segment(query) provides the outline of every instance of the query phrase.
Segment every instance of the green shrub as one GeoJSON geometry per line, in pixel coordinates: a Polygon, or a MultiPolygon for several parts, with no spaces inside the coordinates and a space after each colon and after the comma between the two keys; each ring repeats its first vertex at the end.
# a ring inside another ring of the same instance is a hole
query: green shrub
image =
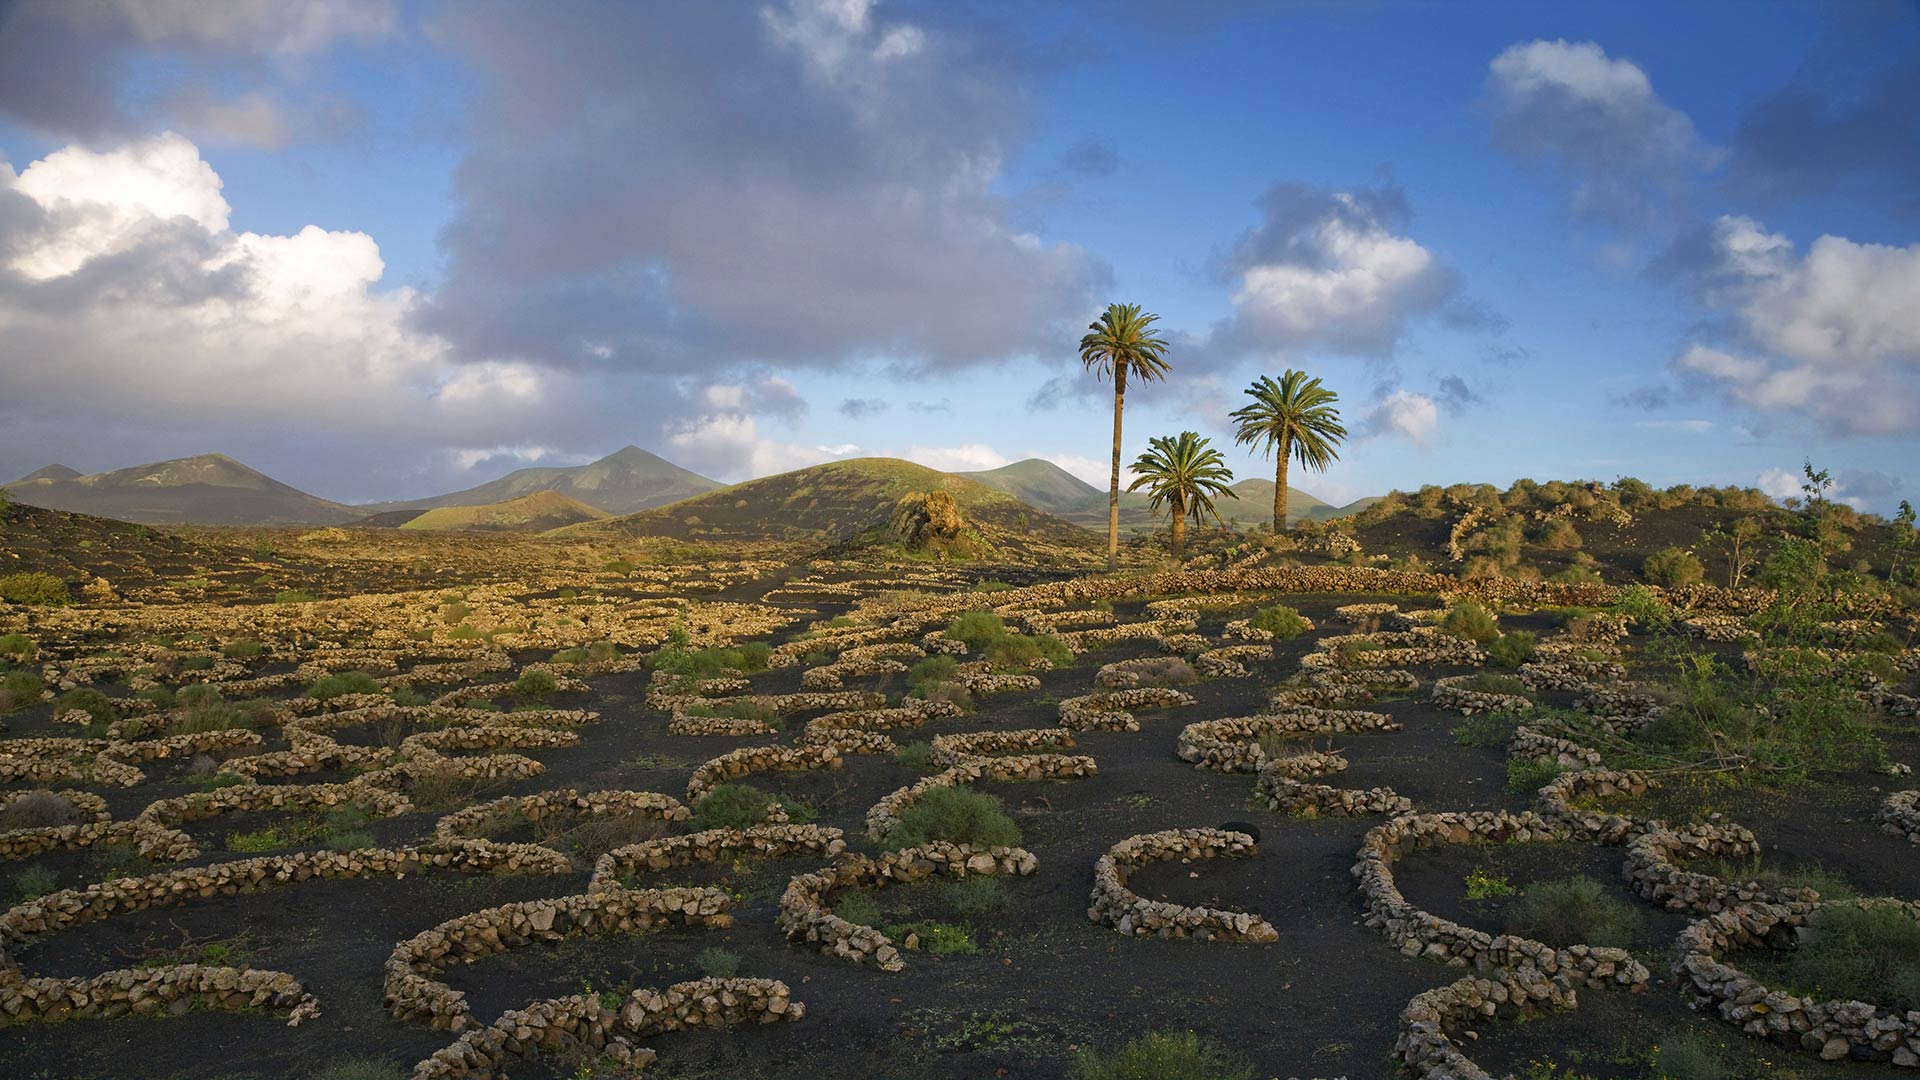
{"type": "Polygon", "coordinates": [[[555,664],[577,664],[586,661],[587,655],[585,648],[576,647],[560,650],[552,654],[550,661],[555,664]]]}
{"type": "Polygon", "coordinates": [[[51,790],[37,789],[19,793],[0,810],[0,831],[19,829],[56,827],[81,823],[83,815],[69,799],[51,790]]]}
{"type": "Polygon", "coordinates": [[[265,645],[256,639],[250,638],[242,638],[225,643],[222,648],[222,654],[231,659],[247,659],[256,658],[263,654],[265,645]]]}
{"type": "Polygon", "coordinates": [[[1691,1032],[1677,1032],[1659,1040],[1652,1053],[1649,1062],[1655,1076],[1662,1080],[1733,1080],[1734,1074],[1719,1058],[1716,1052],[1706,1040],[1691,1032]]]}
{"type": "Polygon", "coordinates": [[[558,690],[558,683],[554,675],[548,670],[536,668],[527,671],[520,675],[513,685],[513,692],[517,698],[535,701],[543,701],[558,690]]]}
{"type": "Polygon", "coordinates": [[[309,1076],[309,1080],[406,1080],[409,1070],[380,1059],[367,1057],[338,1059],[327,1064],[309,1076]]]}
{"type": "Polygon", "coordinates": [[[0,713],[22,709],[37,703],[44,689],[44,683],[38,674],[25,670],[13,670],[0,675],[0,713]]]}
{"type": "Polygon", "coordinates": [[[1002,619],[999,615],[986,611],[968,611],[955,616],[950,622],[945,632],[946,637],[966,643],[970,649],[979,650],[1007,636],[1008,632],[1002,619]]]}
{"type": "Polygon", "coordinates": [[[229,833],[225,839],[227,850],[243,853],[257,853],[269,851],[286,844],[286,840],[277,829],[270,827],[252,832],[229,833]]]}
{"type": "Polygon", "coordinates": [[[1528,692],[1525,683],[1515,677],[1497,674],[1492,672],[1482,671],[1467,677],[1460,685],[1466,690],[1481,693],[1517,696],[1525,696],[1528,692]]]}
{"type": "Polygon", "coordinates": [[[995,877],[973,876],[944,887],[943,897],[949,907],[960,915],[974,917],[999,913],[1011,907],[1012,896],[1004,882],[995,877]]]}
{"type": "Polygon", "coordinates": [[[1499,714],[1479,714],[1470,717],[1450,730],[1456,745],[1480,748],[1489,748],[1505,746],[1515,727],[1513,720],[1499,714]]]}
{"type": "Polygon", "coordinates": [[[388,695],[395,705],[405,707],[415,707],[429,704],[431,699],[407,686],[395,686],[388,691],[388,695]]]}
{"type": "Polygon", "coordinates": [[[104,725],[120,719],[109,698],[99,690],[89,687],[80,687],[58,696],[54,705],[55,714],[76,709],[86,712],[94,724],[104,725]]]}
{"type": "Polygon", "coordinates": [[[887,936],[903,946],[909,935],[917,939],[917,947],[936,955],[971,955],[979,951],[969,927],[932,921],[923,921],[914,923],[893,925],[885,928],[887,936]]]}
{"type": "Polygon", "coordinates": [[[981,846],[1014,846],[1022,842],[1021,830],[1004,811],[998,797],[963,787],[940,787],[926,792],[903,812],[898,823],[884,837],[884,845],[892,850],[921,845],[933,840],[981,846]]]}
{"type": "Polygon", "coordinates": [[[1507,911],[1505,930],[1559,947],[1583,944],[1624,948],[1630,945],[1644,918],[1638,908],[1615,895],[1604,882],[1586,875],[1531,885],[1507,911]]]}
{"type": "Polygon", "coordinates": [[[669,644],[656,651],[651,658],[653,668],[667,673],[700,678],[716,677],[729,672],[750,673],[765,670],[773,646],[763,642],[751,642],[736,647],[693,650],[679,644],[669,644]]]}
{"type": "Polygon", "coordinates": [[[925,696],[924,690],[957,679],[958,663],[954,657],[942,654],[930,656],[915,662],[908,672],[908,679],[911,690],[917,696],[925,696]]]}
{"type": "Polygon", "coordinates": [[[917,741],[898,746],[895,752],[896,762],[919,771],[927,771],[931,768],[932,748],[929,741],[917,741]]]}
{"type": "Polygon", "coordinates": [[[834,895],[828,906],[832,913],[851,923],[864,926],[876,926],[884,916],[872,893],[848,891],[834,895]]]}
{"type": "Polygon", "coordinates": [[[1905,1011],[1920,1009],[1920,922],[1912,915],[1896,909],[1842,906],[1820,911],[1799,934],[1798,945],[1779,967],[1787,986],[1804,996],[1825,1000],[1860,1000],[1905,1011]]]}
{"type": "Polygon", "coordinates": [[[1036,661],[1044,659],[1056,668],[1068,666],[1072,661],[1072,653],[1058,636],[1052,634],[1026,635],[1010,634],[987,646],[985,657],[995,671],[1023,672],[1029,670],[1036,661]]]}
{"type": "Polygon", "coordinates": [[[608,662],[618,657],[618,649],[612,641],[606,640],[599,640],[589,644],[586,648],[587,660],[594,662],[608,662]]]}
{"type": "Polygon", "coordinates": [[[329,849],[337,851],[348,851],[376,847],[376,841],[372,834],[363,830],[343,830],[341,831],[330,831],[326,834],[325,843],[329,849]]]}
{"type": "Polygon", "coordinates": [[[1744,883],[1751,882],[1768,889],[1788,887],[1806,887],[1815,889],[1824,900],[1850,899],[1858,895],[1852,884],[1845,879],[1818,866],[1782,867],[1764,863],[1757,856],[1739,860],[1727,858],[1699,860],[1688,864],[1688,869],[1730,882],[1744,883]]]}
{"type": "Polygon", "coordinates": [[[1557,518],[1547,523],[1539,532],[1536,541],[1540,546],[1555,550],[1569,550],[1581,548],[1583,542],[1578,530],[1572,522],[1564,518],[1557,518]]]}
{"type": "Polygon", "coordinates": [[[28,606],[67,606],[73,602],[65,581],[51,575],[37,572],[29,572],[0,577],[0,598],[10,603],[28,606]]]}
{"type": "Polygon", "coordinates": [[[1514,896],[1519,892],[1505,875],[1496,875],[1482,869],[1475,869],[1467,874],[1464,880],[1466,897],[1470,900],[1483,900],[1498,897],[1514,896]]]}
{"type": "Polygon", "coordinates": [[[1496,617],[1481,605],[1473,601],[1461,601],[1448,611],[1440,624],[1442,631],[1457,637],[1484,643],[1493,641],[1500,636],[1496,617]]]}
{"type": "Polygon", "coordinates": [[[1560,584],[1602,584],[1602,579],[1598,572],[1588,566],[1570,566],[1550,575],[1548,581],[1560,584]]]}
{"type": "Polygon", "coordinates": [[[315,602],[317,598],[311,593],[301,590],[290,589],[278,591],[274,597],[274,603],[279,604],[298,604],[315,602]]]}
{"type": "Polygon", "coordinates": [[[719,784],[701,797],[694,805],[692,821],[693,829],[700,830],[716,828],[744,828],[766,822],[770,805],[776,801],[774,797],[749,784],[737,782],[719,784]]]}
{"type": "Polygon", "coordinates": [[[349,694],[380,693],[380,686],[376,677],[364,672],[354,671],[329,675],[314,682],[307,689],[308,697],[323,701],[349,694]]]}
{"type": "Polygon", "coordinates": [[[1686,550],[1676,547],[1669,547],[1656,552],[1645,559],[1642,565],[1642,575],[1649,583],[1668,588],[1678,588],[1699,583],[1704,578],[1704,566],[1698,558],[1686,550]]]}
{"type": "Polygon", "coordinates": [[[714,946],[701,950],[696,957],[696,964],[705,976],[712,978],[732,978],[739,972],[741,957],[737,952],[722,947],[714,946]]]}
{"type": "Polygon", "coordinates": [[[1218,1043],[1189,1031],[1177,1033],[1150,1033],[1133,1039],[1117,1050],[1103,1053],[1091,1047],[1082,1048],[1069,1074],[1075,1080],[1253,1080],[1256,1074],[1253,1067],[1218,1043]]]}
{"type": "Polygon", "coordinates": [[[1527,662],[1533,655],[1537,647],[1537,637],[1533,632],[1525,630],[1513,630],[1503,635],[1488,647],[1490,659],[1501,667],[1518,668],[1527,662]]]}
{"type": "Polygon", "coordinates": [[[1674,610],[1667,602],[1643,586],[1635,585],[1623,589],[1609,609],[1609,613],[1625,616],[1630,620],[1650,629],[1662,628],[1670,624],[1675,617],[1674,610]]]}
{"type": "Polygon", "coordinates": [[[600,572],[624,575],[629,574],[637,568],[634,563],[624,558],[617,558],[604,563],[600,568],[600,572]]]}
{"type": "Polygon", "coordinates": [[[1253,628],[1271,633],[1277,639],[1290,639],[1308,631],[1310,627],[1309,621],[1296,610],[1286,605],[1274,605],[1258,609],[1249,621],[1253,628]]]}
{"type": "Polygon", "coordinates": [[[454,640],[471,641],[484,639],[485,634],[472,624],[461,623],[450,630],[448,636],[454,640]]]}
{"type": "Polygon", "coordinates": [[[17,633],[0,634],[0,656],[8,657],[18,662],[23,662],[33,657],[37,651],[37,643],[25,634],[17,633]]]}
{"type": "Polygon", "coordinates": [[[52,869],[44,866],[32,866],[15,875],[13,880],[15,896],[22,901],[37,899],[55,891],[58,887],[58,876],[52,869]]]}
{"type": "Polygon", "coordinates": [[[1563,770],[1552,761],[1531,761],[1519,758],[1509,758],[1506,767],[1506,786],[1509,793],[1531,795],[1541,787],[1557,778],[1563,770]]]}

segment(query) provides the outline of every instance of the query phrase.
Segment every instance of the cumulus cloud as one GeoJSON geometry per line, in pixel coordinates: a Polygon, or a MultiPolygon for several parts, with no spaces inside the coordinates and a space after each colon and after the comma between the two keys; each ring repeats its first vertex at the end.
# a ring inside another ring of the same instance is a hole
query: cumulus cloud
{"type": "Polygon", "coordinates": [[[536,11],[508,2],[449,5],[435,34],[471,64],[478,82],[476,142],[455,176],[456,213],[443,235],[449,273],[420,321],[473,357],[507,357],[548,366],[705,374],[730,364],[834,365],[874,358],[911,366],[952,366],[991,361],[1055,345],[1082,319],[1105,272],[1075,246],[1038,237],[1017,224],[999,185],[1029,121],[1021,60],[932,11],[913,22],[861,0],[794,0],[769,6],[577,4],[536,11]]]}
{"type": "Polygon", "coordinates": [[[670,420],[666,431],[667,457],[693,470],[724,480],[732,481],[785,472],[856,454],[860,448],[855,445],[820,446],[767,438],[761,433],[757,420],[744,412],[723,410],[670,420]]]}
{"type": "Polygon", "coordinates": [[[1577,216],[1632,230],[1667,221],[1696,171],[1713,166],[1721,154],[1702,140],[1688,117],[1659,98],[1647,73],[1630,59],[1610,57],[1597,43],[1537,40],[1509,46],[1490,62],[1487,86],[1496,145],[1522,162],[1546,167],[1568,189],[1571,209],[1577,216]]]}
{"type": "Polygon", "coordinates": [[[305,121],[287,113],[332,112],[337,104],[298,93],[296,106],[255,90],[225,99],[211,96],[205,88],[234,78],[283,90],[301,81],[303,59],[343,43],[373,43],[392,34],[397,24],[394,0],[230,0],[218,4],[189,0],[96,0],[84,4],[61,0],[20,0],[0,6],[0,112],[54,137],[126,138],[154,119],[198,135],[265,146],[279,145],[290,123],[305,121]],[[137,66],[157,86],[129,95],[125,83],[137,66]],[[165,63],[135,63],[159,57],[165,63]]]}
{"type": "Polygon", "coordinates": [[[1334,190],[1296,183],[1276,183],[1258,201],[1264,221],[1241,237],[1225,265],[1233,285],[1234,316],[1217,324],[1201,352],[1232,359],[1250,352],[1316,347],[1350,355],[1383,356],[1391,352],[1411,320],[1441,311],[1460,297],[1460,276],[1429,250],[1402,233],[1412,216],[1403,192],[1391,185],[1368,189],[1334,190]]]}
{"type": "Polygon", "coordinates": [[[1383,396],[1365,416],[1357,430],[1362,437],[1398,435],[1423,446],[1429,443],[1438,431],[1439,407],[1433,398],[1425,394],[1402,389],[1392,391],[1383,396]]]}
{"type": "Polygon", "coordinates": [[[972,443],[949,447],[925,446],[910,446],[900,454],[906,459],[945,472],[961,472],[990,470],[1008,464],[1009,459],[987,444],[972,443]]]}
{"type": "Polygon", "coordinates": [[[1720,390],[1739,403],[1761,411],[1791,412],[1817,419],[1835,431],[1853,433],[1910,433],[1920,412],[1920,305],[1920,243],[1904,247],[1860,243],[1833,235],[1820,236],[1802,253],[1791,240],[1746,217],[1721,216],[1689,257],[1691,279],[1707,303],[1729,315],[1724,342],[1691,344],[1673,363],[1677,374],[1720,390]]]}

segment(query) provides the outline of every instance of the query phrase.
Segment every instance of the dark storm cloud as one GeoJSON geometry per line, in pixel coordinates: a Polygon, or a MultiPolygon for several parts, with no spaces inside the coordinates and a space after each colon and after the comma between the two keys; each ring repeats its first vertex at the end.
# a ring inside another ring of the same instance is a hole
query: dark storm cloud
{"type": "Polygon", "coordinates": [[[947,367],[1013,356],[1053,342],[1083,317],[1105,271],[1076,248],[1020,233],[994,186],[999,166],[1025,139],[1029,111],[1024,58],[954,22],[907,23],[853,4],[789,6],[576,4],[534,12],[518,4],[481,2],[447,8],[436,35],[471,62],[480,83],[473,148],[455,174],[456,214],[442,236],[448,275],[419,321],[472,357],[508,357],[556,366],[704,372],[750,362],[828,365],[876,357],[947,367]]]}
{"type": "MultiPolygon", "coordinates": [[[[1849,50],[1847,63],[1820,63],[1798,73],[1788,85],[1758,103],[1743,117],[1733,139],[1728,183],[1737,193],[1778,201],[1837,191],[1887,201],[1907,215],[1920,214],[1920,47],[1913,47],[1886,65],[1861,64],[1861,50],[1849,50]]],[[[1906,9],[1906,39],[1915,38],[1912,8],[1906,9]]]]}

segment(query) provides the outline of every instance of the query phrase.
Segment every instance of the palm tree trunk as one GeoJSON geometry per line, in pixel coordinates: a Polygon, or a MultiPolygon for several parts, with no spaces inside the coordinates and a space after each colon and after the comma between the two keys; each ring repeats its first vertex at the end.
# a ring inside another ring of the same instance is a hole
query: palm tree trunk
{"type": "Polygon", "coordinates": [[[1273,512],[1273,531],[1277,535],[1286,529],[1286,518],[1288,503],[1288,482],[1289,458],[1291,438],[1283,438],[1280,443],[1276,471],[1275,492],[1273,512]]]}
{"type": "Polygon", "coordinates": [[[1112,448],[1108,526],[1108,567],[1110,571],[1117,566],[1118,534],[1118,497],[1120,490],[1120,479],[1122,444],[1122,422],[1126,368],[1116,363],[1114,372],[1115,382],[1113,436],[1112,448]]]}
{"type": "Polygon", "coordinates": [[[1186,530],[1185,509],[1180,500],[1177,496],[1171,500],[1170,506],[1173,513],[1172,524],[1172,552],[1176,558],[1183,554],[1186,530]]]}

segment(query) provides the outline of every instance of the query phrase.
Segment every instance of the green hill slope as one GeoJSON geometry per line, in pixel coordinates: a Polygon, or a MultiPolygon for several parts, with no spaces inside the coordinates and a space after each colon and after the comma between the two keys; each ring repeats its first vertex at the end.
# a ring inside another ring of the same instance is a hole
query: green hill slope
{"type": "Polygon", "coordinates": [[[543,491],[506,501],[482,506],[456,506],[431,509],[399,525],[401,529],[420,530],[542,532],[584,522],[603,520],[612,515],[554,491],[543,491]]]}
{"type": "Polygon", "coordinates": [[[517,470],[493,481],[464,490],[426,498],[365,505],[358,508],[363,516],[381,515],[404,510],[425,511],[443,507],[495,505],[540,492],[554,492],[611,514],[627,514],[675,502],[720,487],[719,483],[685,469],[639,447],[629,446],[589,464],[569,467],[533,467],[517,470]]]}

